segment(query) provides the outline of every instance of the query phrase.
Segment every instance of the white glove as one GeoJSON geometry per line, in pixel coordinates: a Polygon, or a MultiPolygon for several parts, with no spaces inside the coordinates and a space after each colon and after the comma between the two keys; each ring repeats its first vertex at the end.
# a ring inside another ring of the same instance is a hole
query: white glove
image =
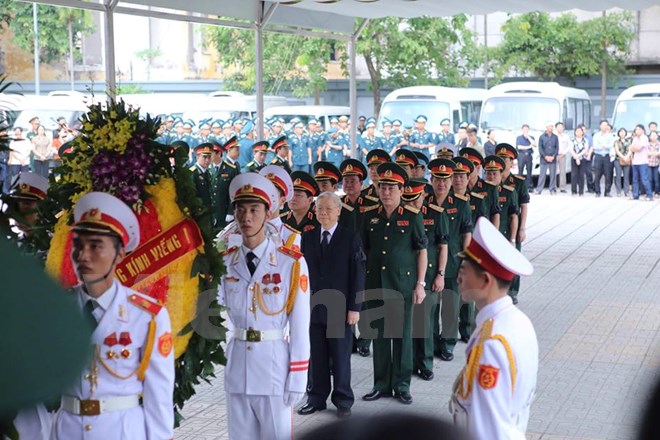
{"type": "Polygon", "coordinates": [[[228,222],[232,222],[234,220],[234,216],[229,214],[227,214],[225,218],[225,221],[228,222]]]}
{"type": "Polygon", "coordinates": [[[283,395],[283,400],[285,405],[291,407],[297,403],[303,398],[304,394],[304,393],[293,392],[289,392],[285,391],[283,395]]]}

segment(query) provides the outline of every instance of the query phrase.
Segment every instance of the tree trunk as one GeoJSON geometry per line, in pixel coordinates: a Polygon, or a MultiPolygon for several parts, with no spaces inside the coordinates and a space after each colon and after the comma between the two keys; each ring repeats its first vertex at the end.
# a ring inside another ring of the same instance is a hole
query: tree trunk
{"type": "Polygon", "coordinates": [[[363,55],[365,60],[370,77],[374,102],[374,110],[373,112],[374,118],[377,118],[378,116],[381,104],[380,77],[380,72],[376,67],[374,63],[372,58],[368,55],[363,55]]]}
{"type": "Polygon", "coordinates": [[[606,119],[606,107],[607,85],[607,66],[606,61],[603,61],[601,67],[601,104],[600,119],[602,120],[606,119]]]}
{"type": "Polygon", "coordinates": [[[70,87],[73,92],[74,88],[74,67],[73,44],[73,21],[72,17],[69,17],[68,24],[68,28],[69,50],[69,63],[70,83],[70,87]]]}

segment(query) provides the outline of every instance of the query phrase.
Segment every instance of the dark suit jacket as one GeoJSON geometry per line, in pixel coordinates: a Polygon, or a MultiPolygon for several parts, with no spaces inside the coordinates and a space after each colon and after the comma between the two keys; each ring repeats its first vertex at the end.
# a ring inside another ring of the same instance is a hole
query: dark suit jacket
{"type": "Polygon", "coordinates": [[[332,237],[327,251],[322,256],[321,249],[321,227],[302,234],[301,245],[301,250],[308,265],[312,295],[312,306],[317,303],[324,304],[332,303],[327,308],[321,305],[312,308],[311,323],[333,325],[342,321],[345,325],[347,311],[361,311],[361,300],[356,301],[357,297],[365,288],[366,256],[363,250],[360,235],[342,226],[338,225],[332,237]],[[337,296],[330,295],[314,298],[315,293],[326,289],[336,290],[343,294],[343,307],[337,307],[337,296]],[[328,323],[328,309],[332,315],[328,323]]]}

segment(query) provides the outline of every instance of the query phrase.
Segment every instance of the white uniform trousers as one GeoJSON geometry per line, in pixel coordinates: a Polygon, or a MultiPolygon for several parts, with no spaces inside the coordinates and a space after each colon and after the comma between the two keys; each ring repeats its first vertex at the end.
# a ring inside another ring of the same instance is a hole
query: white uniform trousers
{"type": "Polygon", "coordinates": [[[291,407],[284,404],[283,396],[279,395],[270,396],[260,395],[248,395],[232,393],[226,393],[226,404],[228,417],[229,435],[229,440],[290,440],[292,436],[293,415],[291,407]]]}

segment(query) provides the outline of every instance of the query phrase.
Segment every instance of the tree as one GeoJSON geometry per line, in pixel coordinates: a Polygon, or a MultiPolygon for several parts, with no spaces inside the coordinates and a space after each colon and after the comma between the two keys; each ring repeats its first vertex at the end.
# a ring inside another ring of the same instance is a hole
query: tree
{"type": "MultiPolygon", "coordinates": [[[[77,9],[61,8],[53,6],[38,5],[39,49],[40,60],[47,63],[60,61],[78,50],[74,50],[74,46],[79,46],[77,42],[86,34],[90,34],[95,29],[90,11],[77,9]]],[[[0,0],[0,16],[8,24],[8,28],[14,36],[13,41],[24,50],[32,52],[34,47],[33,8],[32,4],[8,0],[0,0]]]]}
{"type": "MultiPolygon", "coordinates": [[[[318,94],[326,89],[327,81],[325,77],[326,67],[333,49],[333,42],[330,40],[269,32],[264,32],[264,72],[263,77],[265,94],[277,94],[284,88],[289,88],[296,97],[316,96],[318,102],[318,94]]],[[[254,91],[256,82],[255,35],[254,31],[221,27],[207,27],[205,40],[216,49],[219,61],[230,74],[226,79],[227,88],[250,93],[254,91]]]]}
{"type": "Polygon", "coordinates": [[[357,44],[357,53],[364,57],[370,77],[372,90],[374,95],[374,115],[379,113],[381,102],[380,89],[387,85],[394,87],[421,85],[463,86],[468,84],[468,77],[481,64],[482,52],[475,41],[475,34],[466,27],[467,17],[461,14],[450,18],[435,18],[425,17],[406,19],[391,17],[370,21],[361,34],[357,44]]]}
{"type": "Polygon", "coordinates": [[[144,62],[146,63],[147,69],[147,79],[150,80],[151,78],[151,65],[155,59],[162,55],[162,52],[160,48],[146,48],[135,52],[135,56],[136,56],[144,62]]]}

